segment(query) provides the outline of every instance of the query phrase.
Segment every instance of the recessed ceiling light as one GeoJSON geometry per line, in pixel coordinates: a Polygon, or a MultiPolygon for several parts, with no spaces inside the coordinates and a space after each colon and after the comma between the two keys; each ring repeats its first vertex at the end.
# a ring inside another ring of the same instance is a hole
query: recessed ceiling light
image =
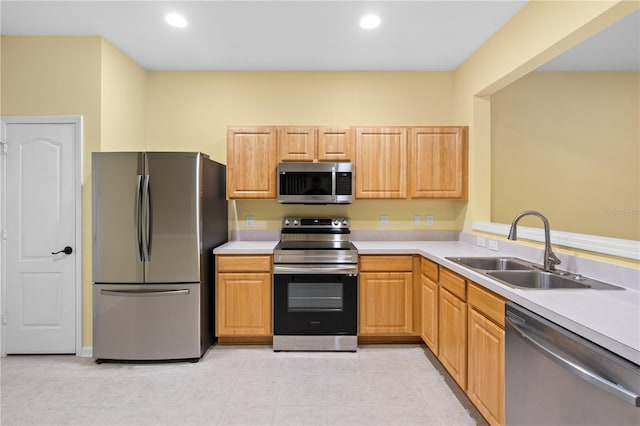
{"type": "Polygon", "coordinates": [[[188,23],[187,22],[186,18],[182,15],[178,13],[168,13],[165,17],[165,21],[170,25],[177,28],[182,28],[186,27],[188,23]]]}
{"type": "Polygon", "coordinates": [[[361,18],[360,22],[360,26],[364,29],[371,29],[375,28],[379,26],[381,21],[379,16],[373,14],[369,14],[361,18]]]}

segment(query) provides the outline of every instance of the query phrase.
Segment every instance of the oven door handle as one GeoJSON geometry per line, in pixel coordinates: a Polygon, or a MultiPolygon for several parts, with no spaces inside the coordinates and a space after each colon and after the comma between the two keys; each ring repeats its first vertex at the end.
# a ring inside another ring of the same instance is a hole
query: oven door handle
{"type": "Polygon", "coordinates": [[[354,265],[316,264],[294,265],[283,265],[275,264],[273,272],[275,274],[346,274],[352,276],[357,276],[358,272],[358,266],[354,265]]]}

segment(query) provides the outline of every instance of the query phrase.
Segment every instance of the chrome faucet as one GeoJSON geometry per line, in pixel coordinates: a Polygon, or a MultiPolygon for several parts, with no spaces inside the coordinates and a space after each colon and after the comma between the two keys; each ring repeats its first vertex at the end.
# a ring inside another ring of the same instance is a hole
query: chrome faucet
{"type": "Polygon", "coordinates": [[[531,215],[535,216],[541,219],[544,225],[545,244],[544,257],[544,262],[543,267],[545,271],[555,271],[555,265],[559,265],[561,262],[559,258],[554,254],[551,247],[549,222],[544,215],[536,211],[524,211],[516,216],[512,223],[508,236],[509,240],[517,240],[517,224],[519,220],[526,216],[531,215]]]}

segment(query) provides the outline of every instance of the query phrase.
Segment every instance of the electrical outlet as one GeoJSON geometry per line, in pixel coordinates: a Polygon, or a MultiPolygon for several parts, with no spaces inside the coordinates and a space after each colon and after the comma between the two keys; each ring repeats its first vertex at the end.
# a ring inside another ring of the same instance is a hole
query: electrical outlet
{"type": "Polygon", "coordinates": [[[476,245],[481,247],[485,247],[486,246],[486,242],[484,237],[482,237],[478,236],[476,240],[476,245]]]}
{"type": "Polygon", "coordinates": [[[386,215],[381,215],[380,218],[380,225],[383,226],[387,226],[388,222],[388,216],[386,215]]]}
{"type": "Polygon", "coordinates": [[[414,225],[418,226],[421,225],[421,216],[419,215],[414,215],[414,225]]]}
{"type": "Polygon", "coordinates": [[[488,240],[488,248],[491,250],[497,251],[499,250],[498,241],[489,239],[491,240],[488,240]]]}
{"type": "Polygon", "coordinates": [[[427,215],[426,218],[426,222],[427,226],[433,226],[434,222],[434,219],[432,215],[427,215]]]}
{"type": "Polygon", "coordinates": [[[254,225],[254,219],[252,215],[248,215],[247,217],[246,215],[246,224],[247,228],[252,228],[254,225]]]}

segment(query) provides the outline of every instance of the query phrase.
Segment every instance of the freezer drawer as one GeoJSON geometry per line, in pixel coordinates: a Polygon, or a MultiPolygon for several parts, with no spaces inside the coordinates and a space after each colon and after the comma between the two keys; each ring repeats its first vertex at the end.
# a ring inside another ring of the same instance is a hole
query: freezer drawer
{"type": "Polygon", "coordinates": [[[196,358],[201,357],[200,284],[143,285],[94,284],[93,289],[93,356],[98,360],[160,360],[196,358]]]}

